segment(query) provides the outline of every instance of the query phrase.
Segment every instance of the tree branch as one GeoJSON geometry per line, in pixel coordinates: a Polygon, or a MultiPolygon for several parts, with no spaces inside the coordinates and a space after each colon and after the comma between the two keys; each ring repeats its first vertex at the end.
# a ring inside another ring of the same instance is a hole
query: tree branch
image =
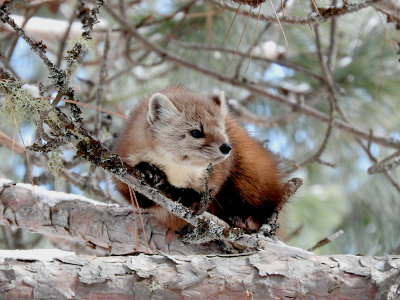
{"type": "MultiPolygon", "coordinates": [[[[316,24],[323,23],[334,17],[343,15],[355,12],[360,10],[377,4],[384,0],[368,0],[358,3],[349,3],[347,2],[336,5],[325,7],[318,7],[319,12],[313,12],[309,13],[306,17],[300,17],[286,16],[284,15],[278,16],[279,22],[289,24],[299,24],[303,25],[316,24]]],[[[236,8],[227,3],[223,0],[211,0],[215,3],[225,9],[236,11],[236,8]]],[[[276,16],[268,16],[261,13],[260,20],[268,22],[278,22],[276,16]]],[[[252,18],[257,19],[259,15],[246,11],[241,11],[238,13],[245,16],[249,16],[252,18]]]]}
{"type": "Polygon", "coordinates": [[[1,260],[0,267],[3,280],[2,291],[6,299],[24,298],[37,299],[49,298],[66,299],[128,299],[132,297],[142,299],[217,299],[224,296],[230,299],[340,299],[397,299],[399,295],[400,265],[400,256],[374,257],[369,256],[337,255],[316,256],[305,252],[300,254],[293,250],[281,252],[277,249],[271,249],[242,256],[210,255],[206,256],[154,255],[99,257],[77,256],[70,252],[56,251],[51,252],[39,251],[0,251],[1,260]]]}
{"type": "MultiPolygon", "coordinates": [[[[121,207],[115,204],[107,204],[89,199],[82,196],[45,190],[39,187],[20,183],[16,184],[6,179],[0,179],[0,224],[16,227],[51,237],[85,244],[89,247],[102,251],[103,255],[112,254],[125,254],[145,251],[141,224],[137,224],[139,239],[135,238],[136,234],[134,227],[134,213],[131,207],[121,207]]],[[[222,253],[217,244],[211,243],[205,246],[195,245],[184,245],[175,239],[169,245],[166,241],[167,230],[158,224],[152,215],[146,210],[142,210],[146,234],[151,253],[155,253],[159,250],[168,253],[182,254],[197,253],[222,253]]]]}

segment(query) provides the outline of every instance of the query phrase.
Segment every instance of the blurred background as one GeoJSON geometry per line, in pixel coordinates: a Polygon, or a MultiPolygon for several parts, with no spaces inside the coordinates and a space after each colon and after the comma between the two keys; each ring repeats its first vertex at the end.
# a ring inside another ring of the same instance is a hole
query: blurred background
{"type": "MultiPolygon", "coordinates": [[[[332,0],[251,2],[254,8],[243,1],[211,0],[177,1],[163,0],[107,1],[104,5],[99,1],[37,1],[2,1],[2,8],[7,7],[10,17],[35,41],[41,41],[46,47],[46,55],[58,68],[67,68],[66,53],[77,41],[86,44],[87,52],[71,70],[70,84],[74,91],[74,100],[104,108],[124,115],[143,97],[172,84],[180,84],[198,93],[211,94],[224,90],[232,112],[252,136],[275,154],[287,179],[297,176],[304,180],[303,185],[290,200],[281,214],[281,235],[289,244],[306,249],[340,229],[345,233],[334,241],[316,250],[317,253],[342,253],[376,255],[400,253],[400,181],[398,168],[400,136],[400,61],[400,4],[396,1],[348,1],[332,0]],[[96,7],[100,8],[97,22],[91,32],[92,38],[83,40],[82,17],[96,7]],[[367,172],[371,167],[382,161],[383,172],[367,172]]],[[[109,179],[101,170],[95,169],[88,163],[75,158],[73,148],[66,145],[44,156],[48,164],[28,164],[24,154],[19,154],[0,142],[0,176],[18,182],[34,182],[49,189],[87,195],[95,199],[109,201],[115,194],[109,179]],[[77,181],[57,178],[57,165],[67,169],[77,181]]],[[[25,41],[7,24],[0,23],[0,66],[23,84],[23,88],[43,97],[48,99],[57,95],[57,87],[49,77],[49,72],[44,63],[25,41]]],[[[101,113],[95,109],[82,107],[85,126],[110,148],[123,127],[123,118],[108,113],[101,113]]],[[[3,109],[0,125],[1,133],[26,146],[34,142],[38,135],[35,120],[24,121],[19,128],[4,116],[5,95],[0,93],[0,103],[3,109]]],[[[0,227],[0,247],[9,249],[52,246],[49,240],[15,229],[0,227]]]]}

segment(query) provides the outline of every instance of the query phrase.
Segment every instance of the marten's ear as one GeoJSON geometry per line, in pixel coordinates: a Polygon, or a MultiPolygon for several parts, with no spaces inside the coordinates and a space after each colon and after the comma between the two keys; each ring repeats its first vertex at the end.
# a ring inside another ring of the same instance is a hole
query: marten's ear
{"type": "Polygon", "coordinates": [[[215,95],[211,96],[211,98],[215,103],[216,104],[220,107],[223,115],[227,115],[228,113],[228,108],[225,97],[224,92],[223,90],[222,92],[221,90],[220,95],[215,95]]]}
{"type": "Polygon", "coordinates": [[[167,97],[162,94],[158,93],[154,93],[151,97],[149,101],[149,108],[147,118],[149,123],[152,124],[158,120],[163,119],[179,116],[179,112],[178,110],[174,105],[167,97]]]}

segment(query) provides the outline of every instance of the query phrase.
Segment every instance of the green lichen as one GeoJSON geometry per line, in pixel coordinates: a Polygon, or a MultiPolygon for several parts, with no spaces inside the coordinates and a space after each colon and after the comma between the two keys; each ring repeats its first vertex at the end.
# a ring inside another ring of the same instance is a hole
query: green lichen
{"type": "Polygon", "coordinates": [[[76,71],[84,55],[88,52],[90,45],[90,41],[89,41],[85,39],[81,36],[73,38],[68,44],[67,49],[67,58],[66,56],[67,66],[66,70],[67,74],[67,81],[69,81],[69,79],[76,71]]]}
{"type": "MultiPolygon", "coordinates": [[[[19,129],[24,121],[35,121],[39,120],[41,113],[51,108],[50,103],[46,100],[36,99],[29,90],[24,88],[20,82],[11,80],[6,80],[4,81],[0,81],[0,91],[3,91],[6,99],[0,109],[0,112],[4,119],[15,127],[19,129]]],[[[44,121],[59,123],[59,120],[55,112],[50,112],[44,121]]]]}
{"type": "Polygon", "coordinates": [[[79,129],[69,129],[70,134],[74,136],[78,141],[88,141],[88,137],[80,133],[79,129]]]}
{"type": "Polygon", "coordinates": [[[80,44],[79,48],[80,47],[82,47],[82,50],[86,52],[93,43],[92,42],[85,39],[81,36],[77,36],[70,40],[70,41],[67,46],[67,51],[68,53],[75,50],[77,44],[80,44]]]}
{"type": "Polygon", "coordinates": [[[62,157],[61,159],[62,150],[58,148],[54,149],[49,153],[49,156],[47,168],[50,173],[56,177],[59,177],[61,169],[64,167],[62,157]]]}
{"type": "Polygon", "coordinates": [[[154,280],[153,279],[149,285],[149,289],[151,294],[149,295],[153,296],[157,290],[161,289],[160,285],[154,280]]]}

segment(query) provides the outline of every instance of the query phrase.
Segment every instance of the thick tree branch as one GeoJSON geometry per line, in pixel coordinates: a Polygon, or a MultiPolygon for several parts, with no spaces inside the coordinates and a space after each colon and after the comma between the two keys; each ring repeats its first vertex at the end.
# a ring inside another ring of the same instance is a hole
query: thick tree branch
{"type": "Polygon", "coordinates": [[[294,251],[281,251],[270,249],[243,256],[210,255],[206,256],[192,255],[187,256],[173,255],[145,255],[118,257],[99,257],[77,256],[67,252],[21,251],[12,253],[5,251],[0,251],[1,260],[0,267],[3,281],[2,292],[5,299],[25,298],[36,299],[50,298],[65,299],[128,299],[132,298],[141,299],[218,299],[222,296],[231,299],[397,299],[400,295],[399,291],[400,271],[400,256],[370,257],[347,255],[334,255],[316,256],[309,253],[298,254],[294,251]]]}
{"type": "MultiPolygon", "coordinates": [[[[136,234],[141,234],[143,228],[138,224],[138,232],[134,233],[134,214],[132,208],[119,206],[114,204],[110,205],[88,199],[77,195],[53,192],[44,190],[39,187],[25,184],[15,184],[3,178],[0,182],[0,223],[4,225],[13,225],[17,227],[50,236],[87,244],[93,247],[100,247],[113,254],[124,254],[136,251],[145,251],[143,238],[136,240],[136,234]]],[[[201,224],[202,234],[198,235],[199,243],[206,238],[213,240],[231,241],[250,248],[265,247],[266,240],[253,235],[244,234],[236,229],[228,228],[214,216],[206,212],[199,216],[188,209],[172,201],[161,200],[163,196],[156,192],[153,198],[161,198],[156,201],[166,201],[165,208],[172,207],[171,211],[187,209],[185,220],[194,225],[201,224]]],[[[153,251],[160,250],[167,253],[210,253],[211,249],[218,252],[215,243],[203,247],[194,245],[182,246],[178,241],[171,245],[165,242],[166,229],[161,227],[145,209],[144,212],[146,236],[151,238],[148,242],[153,251]]],[[[285,187],[286,192],[285,197],[289,198],[302,184],[302,179],[294,178],[287,183],[285,187]]]]}
{"type": "MultiPolygon", "coordinates": [[[[115,204],[107,204],[76,195],[47,191],[39,187],[26,184],[16,184],[4,179],[0,179],[0,225],[10,225],[36,233],[42,234],[51,237],[85,244],[91,248],[102,249],[104,254],[126,254],[139,251],[144,253],[145,249],[141,224],[137,224],[139,231],[135,232],[133,209],[129,207],[121,207],[115,204]]],[[[167,230],[159,225],[151,214],[147,210],[142,210],[146,234],[151,253],[155,253],[159,250],[166,253],[184,254],[195,253],[222,253],[216,243],[205,246],[195,245],[184,245],[175,239],[169,243],[165,242],[167,230]]]]}

